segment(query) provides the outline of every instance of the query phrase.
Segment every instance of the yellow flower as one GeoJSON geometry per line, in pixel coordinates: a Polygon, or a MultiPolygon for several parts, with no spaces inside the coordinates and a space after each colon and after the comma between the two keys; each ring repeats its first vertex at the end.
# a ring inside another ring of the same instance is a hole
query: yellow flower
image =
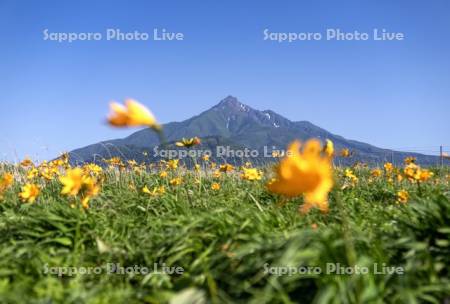
{"type": "Polygon", "coordinates": [[[420,173],[419,180],[423,182],[428,180],[429,179],[433,176],[433,172],[430,171],[426,169],[422,169],[420,173]]]}
{"type": "Polygon", "coordinates": [[[244,165],[247,169],[248,168],[252,167],[252,163],[247,161],[244,165]]]}
{"type": "MultiPolygon", "coordinates": [[[[12,174],[10,173],[4,173],[2,177],[0,179],[0,197],[4,191],[12,185],[14,181],[14,178],[12,174]]],[[[1,200],[1,197],[0,198],[1,200]]]]}
{"type": "Polygon", "coordinates": [[[326,143],[324,147],[324,153],[329,157],[333,157],[334,155],[334,145],[332,141],[328,139],[327,138],[326,143]]]}
{"type": "Polygon", "coordinates": [[[54,175],[58,175],[59,173],[58,169],[54,167],[49,167],[43,166],[45,167],[40,167],[40,175],[45,179],[50,181],[51,180],[56,176],[54,175]]]}
{"type": "Polygon", "coordinates": [[[242,179],[252,181],[256,180],[260,180],[262,177],[262,172],[255,168],[243,168],[243,173],[241,176],[242,179]]]}
{"type": "Polygon", "coordinates": [[[208,154],[206,154],[202,156],[202,160],[206,162],[207,161],[209,161],[210,157],[208,154]]]}
{"type": "Polygon", "coordinates": [[[419,180],[421,175],[421,171],[420,167],[413,162],[409,162],[409,163],[404,169],[404,173],[407,178],[412,181],[417,180],[419,180]]]}
{"type": "Polygon", "coordinates": [[[194,168],[196,172],[199,172],[201,168],[202,167],[198,164],[195,164],[194,168]]]}
{"type": "Polygon", "coordinates": [[[405,164],[408,165],[412,163],[415,163],[416,162],[416,158],[411,156],[410,157],[406,157],[404,160],[405,164]]]}
{"type": "Polygon", "coordinates": [[[346,178],[348,178],[353,182],[351,183],[356,183],[358,181],[358,177],[354,174],[352,170],[347,168],[348,169],[346,169],[344,174],[346,178]]]}
{"type": "Polygon", "coordinates": [[[219,168],[220,172],[230,172],[234,170],[234,166],[233,166],[230,164],[224,164],[219,166],[221,167],[219,168]]]}
{"type": "Polygon", "coordinates": [[[27,179],[30,179],[28,180],[35,178],[39,173],[38,169],[34,168],[31,169],[31,170],[27,172],[27,179]]]}
{"type": "Polygon", "coordinates": [[[409,197],[409,193],[405,190],[401,190],[397,192],[397,201],[401,203],[406,203],[408,201],[409,197]]]}
{"type": "Polygon", "coordinates": [[[182,178],[180,177],[176,177],[178,178],[174,178],[169,181],[170,185],[177,186],[175,185],[180,185],[182,182],[182,178]]]}
{"type": "Polygon", "coordinates": [[[137,166],[137,164],[136,160],[132,159],[133,160],[128,160],[127,162],[129,166],[133,168],[137,166]]]}
{"type": "Polygon", "coordinates": [[[210,165],[211,169],[215,169],[217,166],[218,165],[214,162],[211,162],[210,165]]]}
{"type": "Polygon", "coordinates": [[[162,179],[163,178],[167,177],[168,174],[167,171],[161,171],[159,175],[162,179]]]}
{"type": "Polygon", "coordinates": [[[371,174],[373,177],[377,177],[381,176],[382,172],[381,169],[377,168],[375,170],[374,168],[371,172],[371,174]]]}
{"type": "Polygon", "coordinates": [[[117,167],[121,169],[121,170],[126,167],[125,166],[121,159],[122,158],[116,157],[111,157],[113,158],[107,159],[102,160],[107,164],[108,164],[109,169],[113,169],[117,167]]]}
{"type": "Polygon", "coordinates": [[[82,192],[81,195],[82,200],[81,202],[84,209],[89,207],[88,203],[91,198],[95,196],[100,192],[100,188],[95,179],[89,175],[85,173],[82,169],[77,167],[77,168],[67,170],[65,175],[60,177],[59,179],[63,186],[61,193],[67,195],[75,196],[82,192]]]}
{"type": "Polygon", "coordinates": [[[313,139],[306,142],[305,146],[301,152],[300,149],[301,144],[298,140],[290,144],[286,157],[282,159],[276,169],[277,178],[268,184],[268,189],[273,192],[284,195],[288,197],[294,197],[304,194],[305,203],[300,210],[304,213],[308,212],[312,207],[317,207],[324,212],[328,212],[328,194],[333,185],[331,158],[321,155],[320,141],[313,139]]]}
{"type": "Polygon", "coordinates": [[[386,172],[392,172],[393,168],[393,164],[389,162],[386,162],[384,165],[384,170],[385,168],[386,172]]]}
{"type": "Polygon", "coordinates": [[[211,189],[217,191],[218,189],[219,191],[221,187],[220,184],[216,183],[214,183],[211,185],[211,189]]]}
{"type": "Polygon", "coordinates": [[[14,176],[10,173],[4,173],[1,179],[0,180],[0,188],[5,188],[5,189],[12,185],[12,184],[14,181],[14,176]]]}
{"type": "Polygon", "coordinates": [[[161,128],[157,122],[154,116],[148,108],[136,101],[132,99],[127,99],[124,105],[114,102],[110,103],[111,112],[108,118],[109,124],[116,127],[128,127],[143,126],[147,126],[155,130],[160,130],[161,128]]]}
{"type": "Polygon", "coordinates": [[[88,176],[84,178],[83,182],[84,190],[84,194],[83,194],[81,203],[83,208],[87,209],[89,207],[89,203],[90,199],[97,195],[100,191],[100,188],[96,182],[92,177],[88,176]]]}
{"type": "Polygon", "coordinates": [[[61,176],[59,179],[62,184],[63,184],[63,188],[61,192],[63,194],[69,195],[76,196],[83,186],[85,175],[82,169],[80,168],[75,168],[67,171],[65,176],[61,176]]]}
{"type": "Polygon", "coordinates": [[[37,185],[33,184],[26,184],[26,185],[22,187],[22,192],[19,193],[19,197],[20,197],[22,201],[32,203],[36,200],[37,197],[40,193],[40,189],[37,185]]]}
{"type": "Polygon", "coordinates": [[[179,163],[179,159],[172,159],[167,162],[167,167],[170,169],[175,169],[177,168],[179,163]]]}
{"type": "Polygon", "coordinates": [[[182,140],[181,141],[174,143],[177,145],[175,146],[190,148],[196,145],[199,145],[201,142],[200,138],[196,137],[188,139],[182,138],[182,140]]]}
{"type": "Polygon", "coordinates": [[[95,164],[91,163],[83,165],[83,169],[85,174],[91,174],[95,176],[99,175],[103,170],[102,167],[99,166],[95,164]]]}
{"type": "Polygon", "coordinates": [[[347,148],[343,148],[340,152],[340,156],[344,158],[347,158],[351,156],[350,150],[347,148]]]}
{"type": "Polygon", "coordinates": [[[158,189],[159,194],[163,194],[167,191],[165,191],[165,187],[162,185],[163,186],[159,186],[158,189]]]}
{"type": "Polygon", "coordinates": [[[64,163],[68,163],[69,161],[69,154],[68,152],[64,152],[59,156],[59,160],[60,158],[64,163]]]}
{"type": "Polygon", "coordinates": [[[96,196],[100,192],[100,188],[95,179],[89,176],[85,176],[83,180],[85,193],[84,192],[84,196],[92,197],[96,196]]]}
{"type": "Polygon", "coordinates": [[[219,170],[215,170],[213,173],[213,177],[216,178],[222,177],[221,176],[221,172],[219,170]]]}
{"type": "Polygon", "coordinates": [[[155,195],[155,192],[150,191],[147,186],[146,184],[142,189],[142,192],[150,195],[155,195]]]}
{"type": "Polygon", "coordinates": [[[20,165],[23,167],[27,167],[34,166],[34,164],[32,160],[27,157],[26,159],[25,157],[25,159],[21,161],[20,165]]]}

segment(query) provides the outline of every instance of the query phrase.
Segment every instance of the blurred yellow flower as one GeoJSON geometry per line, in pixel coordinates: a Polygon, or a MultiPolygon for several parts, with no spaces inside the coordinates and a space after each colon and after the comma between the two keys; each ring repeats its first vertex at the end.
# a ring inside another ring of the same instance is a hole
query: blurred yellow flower
{"type": "Polygon", "coordinates": [[[127,161],[127,162],[130,167],[132,167],[132,168],[137,166],[137,164],[136,160],[132,159],[130,160],[127,161]]]}
{"type": "Polygon", "coordinates": [[[300,210],[304,213],[308,212],[312,207],[317,207],[324,212],[328,212],[328,194],[332,187],[333,183],[331,159],[327,156],[323,156],[321,153],[320,141],[314,139],[307,141],[302,151],[300,151],[301,143],[295,140],[288,148],[287,156],[281,160],[279,164],[276,168],[276,179],[272,181],[268,184],[268,189],[273,192],[284,195],[288,197],[294,197],[304,194],[305,203],[300,210]]]}
{"type": "Polygon", "coordinates": [[[81,194],[81,203],[84,209],[89,207],[88,203],[90,199],[97,195],[100,191],[100,188],[96,180],[92,177],[84,172],[82,168],[76,167],[78,168],[68,169],[65,175],[60,177],[59,179],[63,186],[61,193],[62,194],[74,196],[81,194]]]}
{"type": "Polygon", "coordinates": [[[121,159],[118,157],[113,157],[109,159],[105,159],[104,162],[108,164],[110,169],[114,169],[112,168],[117,167],[123,168],[125,166],[121,159]]]}
{"type": "Polygon", "coordinates": [[[221,172],[219,170],[215,170],[213,173],[213,177],[216,178],[222,177],[221,176],[221,172]]]}
{"type": "Polygon", "coordinates": [[[40,174],[44,179],[49,180],[47,181],[53,180],[54,177],[59,174],[58,168],[51,166],[43,166],[39,168],[40,170],[40,174]]]}
{"type": "Polygon", "coordinates": [[[408,201],[409,197],[409,193],[405,190],[401,190],[397,192],[397,201],[401,203],[406,203],[408,201]]]}
{"type": "Polygon", "coordinates": [[[22,191],[19,194],[19,196],[23,202],[33,203],[36,199],[39,194],[40,194],[40,187],[34,184],[27,184],[22,187],[22,191]]]}
{"type": "Polygon", "coordinates": [[[182,178],[180,177],[176,177],[178,178],[174,178],[169,181],[170,185],[177,186],[175,185],[180,185],[182,182],[182,178]]]}
{"type": "Polygon", "coordinates": [[[413,162],[409,162],[409,163],[404,169],[404,173],[407,178],[412,181],[420,179],[421,171],[420,167],[413,162]]]}
{"type": "Polygon", "coordinates": [[[211,189],[217,191],[218,189],[219,191],[221,187],[220,184],[216,183],[214,183],[211,185],[211,189]]]}
{"type": "Polygon", "coordinates": [[[59,177],[59,181],[63,184],[63,188],[61,192],[63,194],[69,195],[76,196],[83,186],[85,175],[82,169],[80,168],[76,168],[72,169],[69,169],[64,176],[59,177]]]}
{"type": "Polygon", "coordinates": [[[433,172],[432,172],[427,169],[422,169],[420,173],[419,180],[423,182],[427,181],[429,179],[433,176],[433,172]]]}
{"type": "Polygon", "coordinates": [[[384,164],[384,168],[386,172],[392,172],[394,167],[393,168],[393,164],[389,162],[387,162],[384,164]]]}
{"type": "Polygon", "coordinates": [[[113,102],[110,104],[111,112],[108,118],[109,124],[116,127],[125,127],[146,126],[151,128],[155,130],[160,130],[161,128],[157,122],[154,116],[148,108],[136,101],[132,99],[127,99],[124,106],[116,102],[113,102]]]}
{"type": "Polygon", "coordinates": [[[166,191],[164,186],[162,185],[163,186],[159,186],[158,189],[159,194],[164,194],[166,191]]]}
{"type": "Polygon", "coordinates": [[[97,196],[100,191],[100,188],[97,183],[93,178],[89,176],[85,176],[83,182],[83,186],[84,194],[83,192],[81,203],[83,208],[87,209],[89,206],[89,202],[92,197],[97,196]]]}
{"type": "Polygon", "coordinates": [[[377,168],[376,168],[371,171],[371,175],[374,177],[378,177],[382,175],[382,173],[381,169],[377,168]]]}
{"type": "Polygon", "coordinates": [[[351,169],[347,168],[348,169],[345,169],[344,177],[345,175],[345,177],[350,179],[352,183],[356,183],[358,181],[358,177],[355,175],[351,169]]]}
{"type": "Polygon", "coordinates": [[[143,189],[142,187],[142,192],[147,194],[151,196],[156,196],[162,194],[164,194],[166,191],[167,190],[163,187],[165,186],[158,186],[153,188],[153,190],[148,189],[147,185],[146,187],[145,185],[143,189]]]}
{"type": "Polygon", "coordinates": [[[340,156],[344,158],[347,158],[351,156],[350,150],[347,148],[343,148],[340,152],[340,156]]]}
{"type": "Polygon", "coordinates": [[[205,161],[209,161],[210,157],[208,154],[206,154],[202,156],[202,160],[205,161]]]}
{"type": "Polygon", "coordinates": [[[224,165],[220,165],[219,171],[222,172],[230,172],[234,170],[234,166],[230,164],[222,164],[224,165]]]}
{"type": "Polygon", "coordinates": [[[161,171],[159,175],[162,179],[163,178],[167,177],[168,174],[167,171],[161,171]]]}
{"type": "Polygon", "coordinates": [[[411,156],[410,157],[406,157],[404,160],[405,164],[408,165],[412,163],[415,163],[416,162],[416,158],[411,156]]]}
{"type": "Polygon", "coordinates": [[[0,195],[8,188],[13,184],[14,180],[14,176],[10,173],[4,173],[0,180],[0,195]]]}
{"type": "Polygon", "coordinates": [[[189,139],[183,138],[182,139],[182,140],[175,143],[176,146],[190,148],[196,145],[199,145],[201,142],[200,138],[196,137],[194,137],[189,139]]]}
{"type": "Polygon", "coordinates": [[[262,172],[255,168],[243,168],[243,173],[241,174],[241,178],[245,180],[253,181],[257,180],[261,180],[262,176],[262,172]]]}
{"type": "Polygon", "coordinates": [[[27,172],[27,177],[25,177],[29,180],[30,180],[38,176],[39,172],[37,168],[33,168],[27,172]]]}
{"type": "Polygon", "coordinates": [[[23,167],[27,167],[34,166],[34,165],[33,161],[29,158],[28,157],[26,158],[20,162],[20,165],[23,167]]]}
{"type": "Polygon", "coordinates": [[[83,168],[85,174],[91,174],[95,176],[99,175],[103,171],[102,167],[99,166],[93,163],[89,163],[84,165],[83,168]]]}
{"type": "Polygon", "coordinates": [[[5,172],[0,180],[0,187],[4,187],[5,188],[11,186],[14,181],[14,176],[10,173],[6,172],[6,174],[5,172]]]}
{"type": "Polygon", "coordinates": [[[332,141],[328,139],[327,138],[326,143],[324,147],[324,153],[329,157],[333,157],[334,155],[334,145],[332,141]]]}
{"type": "Polygon", "coordinates": [[[177,168],[179,163],[179,159],[172,159],[167,162],[167,167],[170,169],[175,169],[177,168]]]}
{"type": "Polygon", "coordinates": [[[198,164],[195,164],[194,169],[196,172],[199,172],[201,168],[202,167],[198,164]]]}

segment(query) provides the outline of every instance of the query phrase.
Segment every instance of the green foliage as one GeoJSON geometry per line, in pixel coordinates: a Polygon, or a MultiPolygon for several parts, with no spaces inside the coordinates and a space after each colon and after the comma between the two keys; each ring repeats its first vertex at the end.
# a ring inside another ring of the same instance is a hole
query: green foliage
{"type": "Polygon", "coordinates": [[[338,185],[330,195],[330,213],[324,214],[314,210],[305,216],[297,212],[302,199],[285,201],[266,192],[264,182],[242,181],[237,174],[229,174],[218,179],[207,176],[198,181],[195,172],[185,173],[183,185],[171,186],[156,174],[107,172],[100,195],[92,200],[90,209],[71,207],[72,199],[60,195],[61,188],[56,181],[48,183],[35,204],[24,204],[17,198],[18,184],[6,192],[0,206],[0,303],[289,303],[441,303],[450,293],[449,271],[450,267],[450,209],[448,181],[444,181],[444,172],[435,170],[435,182],[418,186],[407,181],[388,183],[383,177],[370,181],[369,170],[361,169],[357,185],[342,190],[338,185]],[[118,263],[124,266],[138,265],[153,268],[154,263],[183,267],[183,275],[155,274],[81,274],[70,276],[45,273],[46,267],[104,267],[109,263],[118,263]],[[278,275],[265,272],[267,267],[318,267],[325,272],[329,263],[339,263],[341,267],[365,266],[372,270],[374,265],[404,268],[404,274],[369,274],[338,275],[334,273],[278,275]],[[166,185],[166,194],[153,197],[140,191],[145,186],[166,185]],[[410,192],[410,201],[404,205],[396,203],[396,193],[400,188],[410,192]],[[213,182],[221,183],[220,191],[210,190],[213,182]]]}

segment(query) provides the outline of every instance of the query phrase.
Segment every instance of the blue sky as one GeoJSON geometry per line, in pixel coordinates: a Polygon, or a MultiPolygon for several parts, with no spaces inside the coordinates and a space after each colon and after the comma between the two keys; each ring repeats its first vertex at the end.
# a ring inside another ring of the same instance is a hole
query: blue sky
{"type": "Polygon", "coordinates": [[[0,1],[0,68],[0,102],[3,114],[0,123],[0,159],[14,160],[28,155],[41,160],[55,156],[59,153],[103,140],[123,137],[137,130],[113,130],[104,123],[109,101],[132,97],[149,106],[161,122],[183,120],[211,107],[227,95],[237,96],[240,101],[258,109],[271,109],[293,120],[308,120],[336,134],[388,148],[398,148],[428,152],[437,151],[440,144],[450,146],[450,57],[450,2],[446,0],[424,1],[409,0],[347,1],[97,1],[0,1]],[[284,43],[263,40],[265,28],[273,32],[323,32],[328,28],[339,28],[345,31],[371,32],[375,28],[404,33],[405,41],[307,41],[284,43]],[[117,28],[124,32],[131,31],[151,32],[155,28],[184,33],[184,41],[91,41],[64,43],[43,40],[43,30],[48,28],[50,32],[103,32],[108,28],[117,28]]]}

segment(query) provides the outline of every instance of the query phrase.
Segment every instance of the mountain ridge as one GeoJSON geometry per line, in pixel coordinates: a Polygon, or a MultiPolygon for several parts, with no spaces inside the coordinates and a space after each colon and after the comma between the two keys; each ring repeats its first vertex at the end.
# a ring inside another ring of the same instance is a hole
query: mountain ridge
{"type": "MultiPolygon", "coordinates": [[[[356,154],[351,159],[341,159],[342,163],[361,161],[371,163],[379,163],[387,161],[401,162],[404,157],[411,155],[417,157],[419,162],[425,165],[433,165],[438,163],[438,157],[414,153],[403,152],[380,148],[360,141],[347,139],[342,136],[334,134],[305,120],[299,121],[292,121],[271,110],[257,110],[240,102],[236,97],[229,95],[211,108],[183,121],[164,124],[163,129],[168,142],[171,143],[184,137],[216,138],[209,145],[213,142],[220,143],[225,142],[233,146],[261,151],[265,147],[273,147],[284,150],[288,143],[295,139],[306,140],[310,138],[318,138],[323,141],[328,138],[333,141],[337,150],[348,148],[356,154]]],[[[94,161],[99,158],[108,158],[112,156],[120,156],[124,158],[139,157],[139,151],[152,149],[159,144],[158,137],[151,129],[144,129],[133,133],[125,138],[105,141],[74,150],[70,152],[71,158],[77,162],[85,162],[94,161]]]]}

